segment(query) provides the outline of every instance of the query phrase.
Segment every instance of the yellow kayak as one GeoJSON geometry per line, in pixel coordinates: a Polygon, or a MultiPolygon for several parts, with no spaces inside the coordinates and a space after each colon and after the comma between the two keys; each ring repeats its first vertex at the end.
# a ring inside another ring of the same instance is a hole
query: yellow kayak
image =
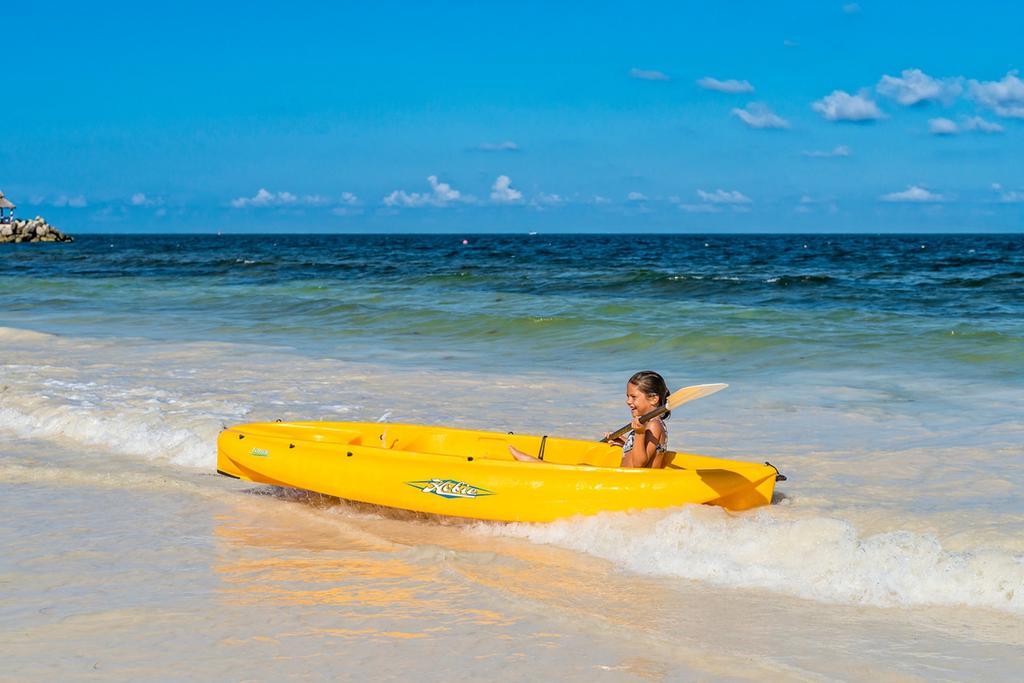
{"type": "Polygon", "coordinates": [[[734,511],[770,504],[778,472],[773,466],[675,452],[666,469],[620,468],[621,448],[600,442],[417,425],[344,422],[249,423],[226,429],[218,437],[218,473],[259,483],[307,490],[351,500],[421,512],[489,520],[518,521],[548,521],[563,517],[646,508],[667,508],[689,503],[718,505],[734,511]],[[507,450],[509,445],[545,460],[537,463],[516,462],[507,450]]]}

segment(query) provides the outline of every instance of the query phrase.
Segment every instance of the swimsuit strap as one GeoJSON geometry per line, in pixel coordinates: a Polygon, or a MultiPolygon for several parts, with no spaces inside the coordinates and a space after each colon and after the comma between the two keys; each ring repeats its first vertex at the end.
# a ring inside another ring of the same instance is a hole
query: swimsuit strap
{"type": "MultiPolygon", "coordinates": [[[[656,453],[667,451],[668,428],[660,418],[655,418],[662,424],[663,430],[663,435],[656,447],[656,453]]],[[[623,454],[626,455],[632,450],[635,440],[635,432],[631,429],[627,435],[623,445],[623,454]]]]}

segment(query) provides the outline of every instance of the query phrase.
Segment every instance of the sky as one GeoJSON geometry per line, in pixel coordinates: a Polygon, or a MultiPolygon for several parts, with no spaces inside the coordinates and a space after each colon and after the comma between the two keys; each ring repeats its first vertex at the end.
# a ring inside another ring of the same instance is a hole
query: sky
{"type": "Polygon", "coordinates": [[[1024,223],[1024,5],[1010,2],[819,2],[517,3],[440,2],[234,3],[11,3],[4,8],[0,124],[0,190],[18,205],[19,217],[43,216],[65,232],[1021,232],[1024,223]]]}

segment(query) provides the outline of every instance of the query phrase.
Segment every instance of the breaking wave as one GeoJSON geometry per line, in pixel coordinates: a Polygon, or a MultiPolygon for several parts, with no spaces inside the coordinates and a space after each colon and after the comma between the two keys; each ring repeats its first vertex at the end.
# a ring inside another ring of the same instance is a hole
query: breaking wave
{"type": "Polygon", "coordinates": [[[997,550],[947,551],[936,537],[902,530],[861,537],[850,522],[828,517],[784,518],[776,509],[737,514],[713,507],[689,506],[676,510],[601,515],[543,524],[478,525],[480,533],[524,538],[536,543],[553,544],[605,559],[625,570],[642,574],[683,578],[729,587],[766,589],[822,602],[881,606],[969,606],[1024,613],[1024,557],[997,550]]]}

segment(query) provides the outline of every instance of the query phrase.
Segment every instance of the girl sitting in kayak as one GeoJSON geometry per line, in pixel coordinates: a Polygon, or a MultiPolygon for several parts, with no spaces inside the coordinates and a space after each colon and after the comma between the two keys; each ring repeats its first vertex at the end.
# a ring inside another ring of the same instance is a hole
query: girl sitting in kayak
{"type": "MultiPolygon", "coordinates": [[[[652,371],[641,371],[631,376],[626,386],[626,404],[630,409],[632,417],[632,429],[623,439],[619,438],[609,442],[615,445],[622,445],[623,452],[621,467],[628,468],[663,468],[670,463],[665,457],[668,435],[664,421],[671,413],[666,413],[660,418],[655,418],[645,423],[641,423],[639,417],[665,404],[670,393],[666,383],[661,375],[652,371]]],[[[544,462],[539,459],[510,446],[509,450],[515,459],[524,462],[544,462]]]]}

